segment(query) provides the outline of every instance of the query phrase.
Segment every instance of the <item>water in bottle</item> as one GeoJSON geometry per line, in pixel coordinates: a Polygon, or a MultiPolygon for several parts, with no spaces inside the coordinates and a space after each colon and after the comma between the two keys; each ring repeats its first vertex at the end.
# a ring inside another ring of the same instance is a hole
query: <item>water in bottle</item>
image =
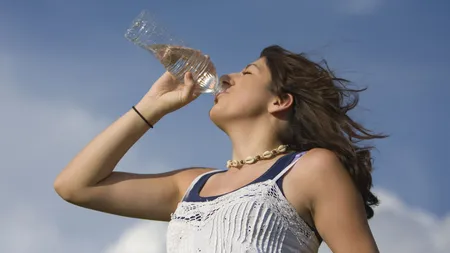
{"type": "Polygon", "coordinates": [[[147,47],[148,50],[152,52],[165,68],[181,82],[183,82],[185,73],[190,71],[193,75],[193,78],[197,83],[203,93],[216,93],[220,91],[219,82],[215,67],[208,57],[203,54],[199,51],[191,48],[180,46],[161,44],[152,44],[147,47]]]}

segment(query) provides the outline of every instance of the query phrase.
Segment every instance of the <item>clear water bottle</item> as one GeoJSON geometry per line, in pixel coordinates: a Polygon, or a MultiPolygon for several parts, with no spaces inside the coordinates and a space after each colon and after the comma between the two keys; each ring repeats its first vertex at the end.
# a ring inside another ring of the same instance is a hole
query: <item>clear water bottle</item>
{"type": "Polygon", "coordinates": [[[194,78],[199,86],[202,93],[211,93],[216,94],[221,91],[221,87],[217,73],[214,65],[210,59],[199,51],[185,46],[184,42],[176,39],[172,36],[162,27],[155,21],[149,11],[143,10],[133,21],[131,27],[127,29],[125,36],[128,40],[149,51],[158,59],[165,68],[181,82],[183,82],[185,72],[192,72],[194,78]]]}

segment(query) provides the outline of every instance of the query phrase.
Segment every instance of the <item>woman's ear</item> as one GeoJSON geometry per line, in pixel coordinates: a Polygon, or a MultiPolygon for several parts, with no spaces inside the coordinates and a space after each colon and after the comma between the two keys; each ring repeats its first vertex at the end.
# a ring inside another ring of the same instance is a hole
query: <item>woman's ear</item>
{"type": "Polygon", "coordinates": [[[288,110],[292,105],[294,102],[294,96],[293,98],[292,94],[286,93],[285,94],[278,96],[274,97],[274,98],[269,105],[269,107],[268,109],[270,113],[274,113],[281,112],[288,110]]]}

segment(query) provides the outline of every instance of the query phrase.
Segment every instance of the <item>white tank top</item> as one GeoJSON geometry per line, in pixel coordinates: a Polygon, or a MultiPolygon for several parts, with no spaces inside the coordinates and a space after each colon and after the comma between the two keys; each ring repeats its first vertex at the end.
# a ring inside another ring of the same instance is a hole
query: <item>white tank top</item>
{"type": "MultiPolygon", "coordinates": [[[[237,190],[220,196],[210,201],[191,202],[187,201],[180,202],[169,223],[167,235],[167,253],[192,253],[197,252],[210,253],[253,252],[270,253],[274,252],[291,253],[317,253],[320,243],[315,232],[298,214],[292,205],[286,199],[276,182],[281,177],[298,161],[301,155],[297,155],[292,162],[279,173],[275,178],[247,185],[237,190]]],[[[198,181],[204,176],[218,171],[211,171],[197,177],[186,192],[186,196],[198,181]]]]}

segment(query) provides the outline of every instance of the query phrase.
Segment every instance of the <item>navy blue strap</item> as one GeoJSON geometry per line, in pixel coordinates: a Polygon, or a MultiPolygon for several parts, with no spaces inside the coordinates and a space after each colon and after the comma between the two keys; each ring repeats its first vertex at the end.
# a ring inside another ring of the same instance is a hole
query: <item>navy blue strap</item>
{"type": "MultiPolygon", "coordinates": [[[[265,181],[276,178],[278,174],[282,172],[296,157],[297,153],[291,153],[284,156],[280,158],[262,175],[250,183],[233,191],[233,192],[249,185],[265,181]]],[[[214,171],[216,172],[209,173],[202,176],[193,186],[187,195],[185,196],[184,201],[189,202],[195,202],[210,201],[215,199],[226,194],[232,193],[231,192],[219,195],[213,196],[204,197],[200,196],[200,192],[206,183],[209,178],[215,174],[226,172],[224,171],[214,171]]],[[[282,189],[281,184],[282,180],[278,180],[277,183],[281,191],[282,189]]]]}

